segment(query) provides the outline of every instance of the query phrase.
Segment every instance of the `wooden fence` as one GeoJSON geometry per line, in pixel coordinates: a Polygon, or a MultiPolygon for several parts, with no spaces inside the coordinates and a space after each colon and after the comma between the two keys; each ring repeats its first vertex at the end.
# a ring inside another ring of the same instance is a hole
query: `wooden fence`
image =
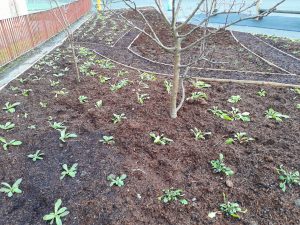
{"type": "Polygon", "coordinates": [[[79,0],[60,7],[27,15],[6,19],[0,21],[0,67],[10,62],[30,50],[41,44],[62,31],[65,27],[62,17],[61,12],[65,13],[65,16],[70,24],[72,24],[89,11],[91,7],[91,0],[79,0]]]}

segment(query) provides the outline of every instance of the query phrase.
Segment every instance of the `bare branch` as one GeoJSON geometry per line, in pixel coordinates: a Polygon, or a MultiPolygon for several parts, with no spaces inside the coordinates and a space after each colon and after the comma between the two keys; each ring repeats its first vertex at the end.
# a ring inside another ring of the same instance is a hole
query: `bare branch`
{"type": "Polygon", "coordinates": [[[217,29],[212,33],[202,36],[201,38],[189,45],[181,49],[182,52],[186,51],[192,48],[198,44],[202,41],[207,38],[213,34],[225,29],[229,27],[242,21],[264,17],[268,15],[274,11],[278,5],[279,5],[285,1],[286,0],[282,0],[282,1],[278,3],[274,6],[268,10],[258,15],[241,18],[230,23],[226,24],[223,26],[217,29]]]}
{"type": "Polygon", "coordinates": [[[201,0],[198,4],[197,6],[193,11],[183,23],[176,27],[176,29],[177,31],[181,29],[182,27],[189,23],[191,19],[195,16],[196,12],[200,9],[201,5],[203,4],[205,0],[201,0]]]}
{"type": "Polygon", "coordinates": [[[161,0],[155,0],[155,2],[157,6],[160,13],[164,19],[167,24],[170,25],[171,25],[171,23],[167,17],[167,16],[163,10],[163,6],[162,5],[161,0]]]}

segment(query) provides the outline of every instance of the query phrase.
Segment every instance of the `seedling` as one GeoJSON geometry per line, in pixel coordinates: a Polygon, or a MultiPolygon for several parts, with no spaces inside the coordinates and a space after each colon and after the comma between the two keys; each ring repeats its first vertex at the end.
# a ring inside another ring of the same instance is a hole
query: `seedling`
{"type": "Polygon", "coordinates": [[[122,77],[128,74],[128,71],[122,70],[121,70],[117,72],[117,76],[120,77],[122,77]]]}
{"type": "Polygon", "coordinates": [[[88,97],[84,96],[79,96],[79,98],[78,99],[81,104],[88,102],[88,97]]]}
{"type": "Polygon", "coordinates": [[[7,141],[5,138],[1,137],[0,138],[0,142],[4,143],[2,145],[2,146],[5,151],[7,151],[10,145],[11,146],[18,146],[22,144],[22,142],[20,141],[15,140],[7,141]]]}
{"type": "Polygon", "coordinates": [[[97,108],[101,108],[103,106],[103,102],[104,101],[100,100],[96,102],[95,107],[97,108]]]}
{"type": "Polygon", "coordinates": [[[294,91],[295,93],[300,95],[300,88],[296,88],[292,89],[293,93],[294,91]]]}
{"type": "Polygon", "coordinates": [[[66,142],[66,139],[75,138],[78,136],[74,133],[67,133],[66,128],[59,130],[60,134],[60,138],[59,138],[62,142],[66,142]]]}
{"type": "Polygon", "coordinates": [[[82,47],[79,48],[79,53],[78,51],[79,55],[86,56],[93,55],[93,52],[92,52],[86,48],[82,47]]]}
{"type": "Polygon", "coordinates": [[[197,128],[193,128],[195,129],[191,129],[191,132],[194,134],[195,140],[204,140],[206,139],[205,136],[210,135],[211,135],[211,132],[203,132],[197,128]]]}
{"type": "Polygon", "coordinates": [[[115,67],[115,65],[109,60],[101,59],[103,60],[96,60],[96,63],[100,65],[99,66],[103,69],[111,69],[115,67]]]}
{"type": "Polygon", "coordinates": [[[113,114],[112,120],[114,124],[116,124],[120,122],[124,119],[126,119],[125,115],[123,112],[122,114],[118,115],[120,114],[113,114]]]}
{"type": "Polygon", "coordinates": [[[210,162],[215,173],[223,173],[227,176],[232,176],[234,174],[233,170],[229,167],[227,167],[224,163],[224,158],[223,154],[219,154],[219,159],[215,160],[213,160],[210,162]]]}
{"type": "Polygon", "coordinates": [[[18,87],[10,86],[10,88],[12,91],[16,91],[20,89],[18,87]]]}
{"type": "Polygon", "coordinates": [[[289,116],[281,114],[281,113],[275,111],[275,110],[271,108],[269,109],[265,112],[266,118],[272,119],[276,121],[276,122],[280,122],[284,121],[281,119],[285,119],[289,118],[289,116]]]}
{"type": "Polygon", "coordinates": [[[20,79],[16,79],[22,84],[23,84],[29,80],[21,78],[20,79]]]}
{"type": "Polygon", "coordinates": [[[172,141],[173,143],[173,140],[169,138],[165,137],[164,138],[164,134],[160,135],[156,135],[155,133],[150,133],[150,136],[155,144],[162,145],[166,145],[171,143],[172,141]]]}
{"type": "Polygon", "coordinates": [[[57,225],[62,225],[62,219],[60,218],[67,216],[69,214],[69,210],[68,212],[66,207],[64,207],[60,208],[62,204],[62,200],[60,199],[58,199],[55,204],[54,208],[54,212],[51,212],[51,213],[44,216],[43,219],[43,220],[47,221],[51,221],[50,222],[51,225],[54,223],[57,225]]]}
{"type": "Polygon", "coordinates": [[[125,80],[122,80],[115,84],[111,85],[110,90],[114,92],[126,86],[127,84],[128,86],[129,80],[127,79],[123,79],[125,80]]]}
{"type": "Polygon", "coordinates": [[[1,183],[3,187],[1,189],[0,187],[0,192],[6,193],[8,197],[12,197],[14,193],[15,193],[19,194],[23,192],[22,191],[19,187],[20,183],[21,185],[22,179],[21,177],[20,179],[16,180],[14,184],[12,186],[9,184],[5,182],[3,182],[1,183]]]}
{"type": "Polygon", "coordinates": [[[5,107],[3,107],[3,111],[4,110],[9,113],[14,113],[16,109],[15,110],[16,106],[20,105],[20,102],[18,102],[11,104],[8,102],[6,102],[5,105],[5,107]]]}
{"type": "Polygon", "coordinates": [[[247,143],[250,141],[254,141],[254,139],[248,136],[247,133],[243,132],[239,132],[239,133],[234,134],[234,138],[228,138],[225,143],[228,144],[234,144],[235,141],[238,141],[240,144],[247,143]]]}
{"type": "Polygon", "coordinates": [[[125,174],[120,175],[122,176],[117,176],[113,174],[110,174],[107,178],[108,181],[110,181],[110,186],[116,186],[121,187],[125,185],[124,182],[127,177],[127,175],[125,174]]]}
{"type": "Polygon", "coordinates": [[[50,80],[50,86],[52,87],[56,86],[60,84],[60,81],[54,81],[50,80]]]}
{"type": "Polygon", "coordinates": [[[168,94],[170,94],[173,86],[172,83],[166,80],[164,82],[165,91],[166,90],[168,94]]]}
{"type": "Polygon", "coordinates": [[[220,209],[225,215],[230,216],[234,218],[238,218],[239,220],[240,216],[239,217],[238,213],[245,213],[248,211],[246,210],[242,210],[238,203],[233,202],[229,202],[227,199],[225,194],[223,192],[224,202],[224,203],[220,205],[220,209]]]}
{"type": "Polygon", "coordinates": [[[267,93],[264,89],[261,89],[261,90],[257,92],[257,95],[261,97],[265,97],[267,93]]]}
{"type": "Polygon", "coordinates": [[[0,124],[0,129],[6,130],[10,130],[14,128],[15,126],[16,125],[11,122],[6,122],[8,123],[2,124],[4,125],[0,124]]]}
{"type": "Polygon", "coordinates": [[[230,117],[234,119],[235,120],[242,120],[244,122],[249,122],[251,121],[250,117],[250,113],[249,112],[245,112],[241,113],[239,109],[232,107],[232,109],[229,113],[230,117]]]}
{"type": "Polygon", "coordinates": [[[42,108],[46,108],[48,104],[48,103],[41,102],[39,103],[42,108]]]}
{"type": "Polygon", "coordinates": [[[211,85],[206,83],[202,81],[195,81],[197,82],[193,81],[192,84],[194,87],[199,89],[203,88],[207,88],[211,87],[211,85]]]}
{"type": "Polygon", "coordinates": [[[150,73],[145,72],[141,74],[140,77],[142,80],[147,81],[155,81],[157,79],[155,75],[156,74],[150,73]]]}
{"type": "Polygon", "coordinates": [[[218,117],[228,121],[233,121],[233,118],[229,116],[227,112],[219,109],[219,108],[215,106],[213,107],[214,108],[207,110],[211,112],[218,117]]]}
{"type": "Polygon", "coordinates": [[[57,130],[61,130],[66,129],[66,125],[65,127],[64,124],[61,122],[53,122],[53,125],[50,121],[49,123],[50,125],[53,129],[57,130]]]}
{"type": "Polygon", "coordinates": [[[61,175],[60,179],[62,180],[66,175],[71,177],[74,178],[76,176],[77,172],[77,168],[78,164],[76,163],[74,164],[73,164],[69,169],[67,164],[63,164],[62,166],[63,170],[61,173],[61,175]]]}
{"type": "Polygon", "coordinates": [[[240,95],[236,95],[235,97],[234,95],[230,97],[227,101],[231,103],[236,103],[240,101],[241,99],[240,95]]]}
{"type": "Polygon", "coordinates": [[[54,93],[56,98],[59,96],[57,95],[62,95],[63,96],[68,94],[67,90],[66,92],[65,90],[67,89],[63,88],[62,89],[57,91],[53,91],[53,93],[54,93]]]}
{"type": "Polygon", "coordinates": [[[30,89],[26,89],[22,91],[22,95],[26,97],[28,97],[30,93],[32,90],[30,89]]]}
{"type": "Polygon", "coordinates": [[[32,161],[36,162],[37,160],[41,160],[44,158],[42,156],[45,154],[39,151],[41,150],[37,150],[34,154],[31,154],[27,155],[27,157],[32,159],[32,161]]]}
{"type": "Polygon", "coordinates": [[[300,104],[297,104],[296,107],[298,109],[300,109],[300,104]]]}
{"type": "Polygon", "coordinates": [[[144,104],[145,100],[150,99],[149,95],[147,94],[142,94],[136,93],[137,95],[137,99],[139,104],[144,104]]]}
{"type": "Polygon", "coordinates": [[[65,74],[61,72],[59,73],[52,74],[54,75],[52,76],[59,77],[63,77],[65,74]]]}
{"type": "Polygon", "coordinates": [[[208,98],[206,93],[202,92],[195,92],[191,93],[191,96],[186,99],[187,101],[191,100],[192,101],[196,101],[200,99],[206,99],[208,98]]]}
{"type": "Polygon", "coordinates": [[[98,77],[100,83],[103,84],[107,82],[107,81],[111,79],[111,78],[101,75],[98,77]]]}
{"type": "Polygon", "coordinates": [[[178,189],[170,188],[172,189],[167,189],[163,190],[163,192],[164,194],[158,198],[158,199],[164,203],[166,203],[178,201],[183,205],[187,205],[188,203],[188,201],[186,199],[182,198],[184,196],[183,191],[184,190],[178,189]]]}
{"type": "Polygon", "coordinates": [[[300,185],[300,178],[299,171],[291,172],[287,171],[283,169],[283,165],[280,165],[279,168],[276,169],[279,176],[280,183],[279,185],[283,192],[285,192],[288,185],[290,188],[293,184],[300,185]]]}
{"type": "Polygon", "coordinates": [[[102,143],[111,145],[115,143],[114,138],[113,136],[103,136],[102,140],[99,141],[102,142],[102,143]]]}

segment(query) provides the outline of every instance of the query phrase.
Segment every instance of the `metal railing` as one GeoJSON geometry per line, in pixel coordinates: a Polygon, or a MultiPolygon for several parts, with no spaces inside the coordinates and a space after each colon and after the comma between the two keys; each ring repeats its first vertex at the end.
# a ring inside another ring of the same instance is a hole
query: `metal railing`
{"type": "Polygon", "coordinates": [[[48,40],[62,31],[65,27],[61,13],[62,12],[64,13],[66,18],[71,25],[89,11],[91,7],[91,0],[79,0],[69,4],[53,9],[17,17],[0,20],[0,67],[8,63],[32,49],[48,40]]]}

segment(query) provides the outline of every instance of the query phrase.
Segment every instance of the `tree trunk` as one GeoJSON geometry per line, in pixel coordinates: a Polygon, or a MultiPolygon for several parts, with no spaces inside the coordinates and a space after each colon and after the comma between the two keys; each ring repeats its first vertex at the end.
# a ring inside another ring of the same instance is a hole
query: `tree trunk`
{"type": "Polygon", "coordinates": [[[179,88],[180,75],[181,57],[181,51],[180,53],[181,47],[181,41],[180,39],[176,39],[175,42],[176,42],[175,46],[174,61],[173,80],[173,84],[171,96],[170,107],[170,117],[173,118],[177,118],[177,99],[179,88]]]}

